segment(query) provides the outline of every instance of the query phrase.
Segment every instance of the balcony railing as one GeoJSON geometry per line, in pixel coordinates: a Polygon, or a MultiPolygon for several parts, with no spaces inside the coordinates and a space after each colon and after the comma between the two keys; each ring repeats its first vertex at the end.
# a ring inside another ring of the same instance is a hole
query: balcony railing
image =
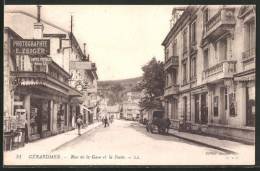
{"type": "Polygon", "coordinates": [[[236,71],[236,61],[223,61],[209,68],[204,70],[203,73],[203,80],[212,81],[219,79],[225,78],[228,77],[232,77],[233,75],[236,71]]]}
{"type": "Polygon", "coordinates": [[[234,8],[223,8],[206,23],[204,27],[205,27],[203,32],[207,34],[204,34],[204,38],[210,36],[210,38],[213,38],[213,40],[217,38],[221,35],[222,35],[226,32],[229,31],[230,26],[234,26],[235,25],[234,12],[234,8]]]}
{"type": "Polygon", "coordinates": [[[242,53],[242,62],[244,63],[248,61],[251,61],[254,57],[255,59],[255,48],[251,48],[253,49],[250,49],[242,53]]]}
{"type": "Polygon", "coordinates": [[[179,57],[177,56],[171,56],[165,63],[164,69],[166,70],[167,69],[172,66],[178,66],[179,64],[179,57]]]}
{"type": "Polygon", "coordinates": [[[172,86],[167,86],[169,87],[165,88],[165,91],[164,96],[173,95],[173,94],[177,94],[179,90],[179,85],[170,85],[172,86]]]}

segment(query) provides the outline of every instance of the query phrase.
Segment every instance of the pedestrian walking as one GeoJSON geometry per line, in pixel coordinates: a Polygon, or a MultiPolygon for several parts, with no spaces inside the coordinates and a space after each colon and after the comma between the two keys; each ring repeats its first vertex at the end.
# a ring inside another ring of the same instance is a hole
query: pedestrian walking
{"type": "Polygon", "coordinates": [[[107,115],[104,120],[105,124],[105,126],[103,127],[109,126],[107,115]]]}
{"type": "Polygon", "coordinates": [[[184,119],[182,115],[180,118],[179,130],[177,131],[182,132],[183,132],[184,119]]]}
{"type": "Polygon", "coordinates": [[[78,135],[81,135],[80,131],[82,123],[82,120],[80,116],[79,115],[77,121],[78,135]]]}

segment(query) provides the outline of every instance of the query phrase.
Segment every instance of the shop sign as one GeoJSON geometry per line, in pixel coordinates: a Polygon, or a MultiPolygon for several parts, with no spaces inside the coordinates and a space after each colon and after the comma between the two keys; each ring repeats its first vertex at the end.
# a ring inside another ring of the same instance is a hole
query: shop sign
{"type": "Polygon", "coordinates": [[[50,40],[44,39],[25,39],[19,40],[11,39],[11,53],[17,55],[49,55],[50,53],[50,40]]]}
{"type": "Polygon", "coordinates": [[[47,65],[51,63],[52,62],[52,58],[48,57],[31,57],[30,61],[35,65],[42,65],[40,66],[44,65],[47,65]]]}
{"type": "Polygon", "coordinates": [[[92,69],[91,64],[91,62],[81,61],[70,61],[70,69],[85,70],[91,70],[92,69]]]}
{"type": "Polygon", "coordinates": [[[82,84],[78,84],[76,87],[77,92],[78,91],[82,91],[83,89],[83,88],[82,84]]]}

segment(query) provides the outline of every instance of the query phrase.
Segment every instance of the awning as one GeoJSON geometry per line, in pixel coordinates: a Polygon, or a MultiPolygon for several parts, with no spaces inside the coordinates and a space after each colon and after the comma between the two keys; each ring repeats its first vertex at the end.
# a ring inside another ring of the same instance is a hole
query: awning
{"type": "Polygon", "coordinates": [[[91,113],[94,113],[86,107],[82,105],[80,105],[80,107],[86,110],[91,113]]]}
{"type": "Polygon", "coordinates": [[[235,76],[234,81],[244,82],[251,81],[255,80],[255,74],[251,74],[246,76],[236,77],[235,76]]]}

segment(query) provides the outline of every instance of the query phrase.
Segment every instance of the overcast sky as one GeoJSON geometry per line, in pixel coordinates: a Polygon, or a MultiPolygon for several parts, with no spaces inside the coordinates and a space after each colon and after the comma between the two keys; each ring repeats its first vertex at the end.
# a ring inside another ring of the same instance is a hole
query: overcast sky
{"type": "MultiPolygon", "coordinates": [[[[90,55],[90,60],[96,63],[99,80],[110,80],[123,79],[137,77],[142,75],[141,67],[144,65],[154,56],[159,60],[163,62],[164,56],[163,46],[161,44],[170,29],[170,22],[173,5],[164,6],[162,5],[145,5],[141,6],[119,5],[115,6],[109,5],[84,5],[80,6],[72,5],[60,5],[56,6],[52,5],[43,5],[41,9],[42,18],[68,30],[70,30],[70,16],[73,15],[74,21],[73,31],[83,51],[83,42],[87,43],[87,51],[90,55]]],[[[28,5],[24,6],[5,6],[6,10],[17,9],[26,11],[37,16],[37,8],[35,5],[31,6],[28,5]]]]}

